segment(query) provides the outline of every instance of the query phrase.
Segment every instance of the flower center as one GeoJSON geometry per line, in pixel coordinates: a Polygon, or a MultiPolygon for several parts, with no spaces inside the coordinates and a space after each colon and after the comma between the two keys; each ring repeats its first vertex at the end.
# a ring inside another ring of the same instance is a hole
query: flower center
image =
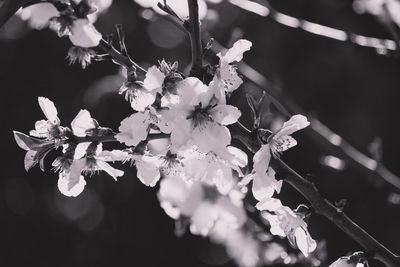
{"type": "Polygon", "coordinates": [[[187,119],[191,119],[193,122],[194,129],[195,128],[199,126],[204,126],[206,123],[214,121],[213,120],[211,116],[211,110],[217,105],[208,105],[207,107],[203,108],[201,103],[199,103],[199,104],[195,106],[195,108],[190,115],[187,116],[187,119]]]}

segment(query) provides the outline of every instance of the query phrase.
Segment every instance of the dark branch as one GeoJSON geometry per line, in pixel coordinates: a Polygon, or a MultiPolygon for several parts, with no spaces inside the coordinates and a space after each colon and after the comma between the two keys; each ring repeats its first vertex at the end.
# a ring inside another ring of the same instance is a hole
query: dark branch
{"type": "MultiPolygon", "coordinates": [[[[396,267],[400,266],[400,261],[398,257],[366,232],[366,231],[359,226],[340,210],[327,200],[322,197],[314,185],[295,171],[288,165],[280,159],[278,158],[271,161],[271,165],[277,170],[284,174],[284,180],[288,183],[308,200],[316,212],[317,213],[325,217],[335,224],[350,237],[359,244],[374,258],[380,261],[389,267],[396,267]]],[[[236,127],[232,136],[237,139],[250,149],[253,153],[258,150],[261,144],[257,142],[249,135],[248,131],[242,124],[236,127]]]]}
{"type": "Polygon", "coordinates": [[[202,80],[203,58],[202,53],[203,53],[201,37],[200,30],[199,9],[197,0],[188,0],[189,16],[189,29],[190,29],[189,33],[191,44],[192,60],[191,75],[197,77],[202,80]]]}

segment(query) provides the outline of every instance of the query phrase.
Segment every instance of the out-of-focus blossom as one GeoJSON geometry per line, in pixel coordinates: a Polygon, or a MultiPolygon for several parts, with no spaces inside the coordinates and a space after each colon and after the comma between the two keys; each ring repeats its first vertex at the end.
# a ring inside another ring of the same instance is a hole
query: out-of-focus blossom
{"type": "Polygon", "coordinates": [[[160,190],[158,194],[161,206],[170,217],[177,219],[181,216],[190,217],[190,231],[194,234],[207,236],[218,223],[223,223],[227,228],[236,229],[242,226],[246,219],[246,215],[242,206],[232,201],[229,196],[224,196],[219,194],[215,187],[207,185],[201,182],[187,183],[182,178],[174,176],[170,176],[164,178],[160,183],[160,190]]]}
{"type": "Polygon", "coordinates": [[[266,220],[268,220],[271,226],[271,234],[276,235],[287,237],[291,245],[298,247],[301,252],[307,257],[309,254],[315,250],[317,245],[314,239],[310,235],[307,229],[307,225],[299,214],[297,214],[288,207],[287,206],[283,206],[280,200],[272,198],[267,198],[257,204],[257,208],[262,211],[270,211],[268,212],[263,212],[262,215],[266,220]]]}
{"type": "Polygon", "coordinates": [[[384,21],[391,20],[395,23],[400,27],[400,2],[396,0],[355,0],[353,3],[353,7],[355,11],[361,14],[365,13],[369,13],[373,15],[378,17],[380,20],[384,21]]]}
{"type": "Polygon", "coordinates": [[[23,20],[27,21],[30,27],[39,30],[45,28],[49,25],[49,21],[51,18],[59,16],[59,12],[58,11],[54,6],[53,4],[49,3],[39,3],[32,5],[22,9],[17,13],[23,20]]]}
{"type": "Polygon", "coordinates": [[[219,154],[211,153],[204,153],[193,148],[178,154],[182,156],[181,163],[182,161],[182,170],[184,179],[188,181],[201,181],[212,186],[215,186],[221,194],[228,194],[237,183],[237,179],[232,171],[235,170],[238,177],[242,175],[240,168],[245,166],[247,163],[247,155],[241,150],[231,146],[228,146],[223,154],[221,149],[219,154]]]}

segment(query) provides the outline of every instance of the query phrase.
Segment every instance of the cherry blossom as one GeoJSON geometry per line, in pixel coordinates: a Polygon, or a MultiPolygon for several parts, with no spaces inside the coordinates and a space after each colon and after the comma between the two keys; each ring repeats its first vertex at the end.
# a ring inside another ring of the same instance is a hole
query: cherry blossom
{"type": "Polygon", "coordinates": [[[136,79],[132,77],[130,73],[127,73],[127,81],[123,84],[119,90],[120,94],[125,94],[126,100],[130,102],[133,109],[137,111],[143,111],[152,104],[153,104],[156,98],[156,94],[161,92],[163,83],[165,76],[156,66],[152,66],[147,70],[145,78],[143,82],[136,81],[136,79]]]}
{"type": "Polygon", "coordinates": [[[171,141],[173,149],[184,149],[196,145],[202,152],[206,153],[210,151],[215,151],[219,149],[223,149],[230,144],[231,138],[229,130],[226,126],[235,123],[241,114],[239,110],[233,106],[219,103],[215,96],[215,91],[204,84],[198,79],[193,77],[189,77],[178,83],[177,88],[177,92],[180,98],[179,103],[175,104],[169,104],[167,107],[169,110],[171,121],[169,123],[172,129],[171,134],[171,141]]]}
{"type": "Polygon", "coordinates": [[[40,106],[47,120],[40,120],[35,123],[35,130],[31,130],[30,133],[31,136],[42,138],[54,139],[59,137],[59,132],[60,120],[58,117],[58,113],[56,108],[53,102],[47,98],[43,97],[39,97],[38,100],[40,106]]]}
{"type": "Polygon", "coordinates": [[[314,239],[312,239],[307,229],[307,225],[304,221],[302,217],[294,212],[287,206],[283,206],[280,200],[272,198],[267,198],[262,201],[258,203],[256,207],[260,210],[270,212],[263,212],[262,215],[266,220],[268,220],[271,226],[271,230],[270,230],[273,235],[277,235],[287,237],[291,245],[299,247],[298,248],[306,257],[312,252],[316,249],[316,243],[314,239]]]}
{"type": "MultiPolygon", "coordinates": [[[[60,192],[67,196],[78,196],[83,190],[85,183],[82,173],[87,173],[92,174],[98,171],[102,170],[106,172],[115,179],[120,176],[122,176],[124,172],[113,168],[108,162],[117,160],[117,157],[111,157],[109,152],[103,151],[101,142],[99,144],[92,142],[81,142],[77,144],[65,144],[63,147],[64,157],[57,158],[53,163],[54,168],[60,171],[58,185],[60,192]]],[[[98,128],[98,124],[91,116],[87,110],[81,110],[71,123],[72,132],[74,136],[81,137],[85,137],[91,129],[98,128]]]]}
{"type": "Polygon", "coordinates": [[[119,142],[124,143],[128,146],[136,146],[140,142],[146,139],[149,131],[149,127],[151,122],[149,114],[150,110],[145,112],[140,112],[132,114],[131,116],[122,120],[119,129],[119,133],[115,137],[119,142]]]}
{"type": "Polygon", "coordinates": [[[220,58],[219,66],[213,80],[210,85],[210,87],[213,87],[216,93],[216,97],[223,103],[225,103],[225,93],[229,94],[236,90],[243,82],[239,76],[237,72],[236,68],[232,63],[241,61],[243,57],[243,53],[251,49],[252,44],[250,41],[243,39],[236,41],[232,48],[225,51],[216,55],[220,58]]]}
{"type": "Polygon", "coordinates": [[[71,29],[70,28],[71,33],[69,36],[70,41],[74,44],[73,45],[85,48],[94,47],[98,46],[100,41],[102,38],[102,36],[91,23],[88,19],[78,19],[72,22],[71,29]]]}
{"type": "Polygon", "coordinates": [[[270,152],[270,144],[265,144],[257,151],[253,157],[253,171],[249,174],[243,178],[243,179],[240,183],[241,186],[247,185],[251,181],[253,181],[252,188],[253,195],[256,199],[260,201],[265,198],[269,198],[273,196],[274,192],[279,193],[281,189],[282,185],[282,181],[277,181],[275,178],[275,172],[269,165],[271,155],[270,152]]]}
{"type": "Polygon", "coordinates": [[[270,198],[275,192],[279,193],[282,185],[282,181],[277,181],[275,178],[275,171],[269,166],[271,158],[271,153],[276,156],[297,144],[296,140],[289,135],[306,127],[310,124],[305,116],[301,115],[295,115],[285,122],[279,130],[268,138],[268,143],[262,145],[260,149],[254,154],[253,159],[254,166],[252,172],[245,177],[240,183],[241,186],[246,185],[253,180],[252,191],[255,198],[260,201],[265,198],[270,198]]]}
{"type": "Polygon", "coordinates": [[[297,144],[296,140],[292,137],[290,135],[297,131],[305,128],[310,125],[310,123],[305,116],[297,114],[292,116],[289,120],[284,123],[279,131],[271,135],[269,141],[273,155],[277,155],[277,153],[283,152],[297,144]]]}

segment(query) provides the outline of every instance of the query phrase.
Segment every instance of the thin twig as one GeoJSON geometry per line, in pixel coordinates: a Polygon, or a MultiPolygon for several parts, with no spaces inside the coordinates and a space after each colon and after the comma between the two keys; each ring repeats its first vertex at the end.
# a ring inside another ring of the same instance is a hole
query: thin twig
{"type": "Polygon", "coordinates": [[[113,46],[103,39],[99,43],[98,47],[106,53],[110,55],[114,61],[120,65],[124,66],[128,69],[139,69],[145,73],[148,72],[135,62],[129,58],[129,56],[123,54],[114,48],[113,46]]]}
{"type": "Polygon", "coordinates": [[[190,29],[189,33],[191,44],[192,60],[191,75],[197,77],[202,80],[203,64],[203,58],[202,54],[203,52],[201,38],[200,30],[199,9],[197,0],[187,0],[188,4],[189,14],[189,25],[190,29]]]}
{"type": "Polygon", "coordinates": [[[286,173],[284,180],[288,183],[306,198],[314,208],[315,212],[325,217],[335,224],[350,237],[362,246],[371,257],[382,262],[389,267],[396,267],[400,266],[400,261],[398,257],[375,239],[353,221],[338,208],[321,196],[314,184],[304,178],[283,161],[278,158],[274,161],[281,169],[285,169],[286,173]]]}

